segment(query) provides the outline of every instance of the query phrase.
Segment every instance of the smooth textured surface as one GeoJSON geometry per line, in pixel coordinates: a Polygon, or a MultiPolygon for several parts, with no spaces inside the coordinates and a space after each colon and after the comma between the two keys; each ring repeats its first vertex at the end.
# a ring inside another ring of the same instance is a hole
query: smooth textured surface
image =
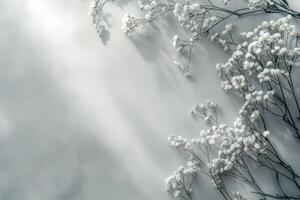
{"type": "MultiPolygon", "coordinates": [[[[231,97],[226,95],[219,87],[220,82],[215,71],[215,64],[219,61],[224,61],[226,56],[219,48],[205,41],[197,47],[193,78],[185,78],[172,62],[173,50],[171,46],[171,39],[176,30],[166,25],[164,20],[148,29],[143,35],[130,39],[120,31],[120,20],[125,12],[135,12],[133,4],[126,1],[107,6],[107,21],[110,26],[101,41],[95,32],[88,14],[90,1],[84,0],[12,0],[0,2],[0,56],[0,199],[11,200],[69,200],[80,199],[89,200],[100,199],[113,200],[118,199],[139,200],[168,199],[172,198],[164,191],[164,179],[182,163],[182,156],[168,146],[167,140],[168,134],[178,134],[191,137],[199,132],[200,123],[192,120],[188,113],[190,107],[209,98],[221,106],[221,119],[230,124],[236,114],[239,103],[231,97]]],[[[204,199],[219,199],[219,195],[204,182],[199,187],[204,199]]],[[[248,19],[245,31],[249,28],[253,19],[248,19]]]]}

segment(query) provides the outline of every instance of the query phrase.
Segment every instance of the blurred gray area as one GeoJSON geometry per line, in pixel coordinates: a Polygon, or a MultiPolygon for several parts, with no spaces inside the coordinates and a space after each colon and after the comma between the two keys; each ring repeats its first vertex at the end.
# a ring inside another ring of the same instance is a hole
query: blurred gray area
{"type": "MultiPolygon", "coordinates": [[[[164,178],[183,163],[183,156],[168,146],[167,139],[169,134],[181,135],[191,137],[197,135],[202,125],[192,120],[188,113],[188,109],[208,98],[221,105],[220,118],[223,122],[231,123],[237,113],[239,100],[227,95],[219,88],[220,81],[215,71],[215,63],[224,61],[227,56],[216,46],[205,41],[196,47],[192,79],[186,78],[172,63],[173,52],[171,39],[177,30],[168,18],[150,27],[143,34],[130,39],[120,31],[122,15],[129,11],[136,12],[134,5],[128,1],[121,1],[107,5],[106,19],[108,26],[101,40],[94,29],[88,14],[90,1],[84,0],[10,0],[0,2],[0,148],[0,200],[113,200],[117,199],[130,200],[172,199],[164,190],[164,178]]],[[[219,199],[220,197],[206,180],[199,183],[197,191],[202,194],[201,199],[219,199]]],[[[262,16],[246,19],[245,25],[240,28],[248,31],[262,16]]]]}

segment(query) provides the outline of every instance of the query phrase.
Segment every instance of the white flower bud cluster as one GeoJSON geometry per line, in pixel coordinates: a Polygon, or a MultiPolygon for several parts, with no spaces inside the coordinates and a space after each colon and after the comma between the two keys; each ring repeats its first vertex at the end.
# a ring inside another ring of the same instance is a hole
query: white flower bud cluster
{"type": "Polygon", "coordinates": [[[234,89],[235,90],[243,89],[248,86],[247,85],[246,78],[242,75],[238,75],[231,77],[229,81],[224,81],[221,83],[221,87],[226,91],[234,89]]]}
{"type": "Polygon", "coordinates": [[[205,124],[210,125],[215,125],[216,123],[216,109],[217,105],[211,101],[210,100],[206,100],[205,104],[197,105],[190,109],[190,113],[194,119],[199,119],[203,120],[205,124]]]}
{"type": "Polygon", "coordinates": [[[268,0],[246,0],[248,1],[248,5],[251,9],[258,8],[265,8],[269,2],[273,3],[272,1],[268,0]]]}
{"type": "Polygon", "coordinates": [[[176,171],[174,171],[172,175],[167,178],[166,178],[165,182],[166,188],[167,191],[173,194],[175,198],[179,197],[183,192],[184,195],[185,191],[185,185],[184,181],[185,177],[185,173],[184,175],[185,170],[184,166],[180,166],[176,171]]]}
{"type": "MultiPolygon", "coordinates": [[[[235,91],[241,94],[246,100],[246,105],[260,105],[264,106],[275,101],[273,97],[275,92],[271,86],[275,88],[287,80],[290,81],[290,71],[292,67],[299,66],[299,57],[300,59],[299,48],[297,42],[294,42],[296,33],[295,26],[289,24],[290,15],[274,21],[264,22],[252,31],[241,33],[242,41],[238,44],[236,46],[231,56],[225,64],[217,64],[216,68],[223,80],[220,86],[226,91],[235,91]]],[[[243,116],[255,122],[255,113],[247,112],[243,116]]],[[[217,34],[212,40],[216,42],[216,40],[226,40],[221,34],[217,34]]],[[[285,88],[291,93],[292,89],[285,88]]],[[[245,111],[245,109],[241,109],[241,113],[245,111]]]]}
{"type": "MultiPolygon", "coordinates": [[[[261,8],[266,8],[267,6],[271,6],[275,5],[275,2],[278,3],[277,1],[279,0],[244,0],[247,2],[250,9],[261,8]]],[[[229,3],[232,0],[222,0],[222,1],[225,5],[229,3]]]]}
{"type": "Polygon", "coordinates": [[[274,102],[274,98],[273,97],[276,91],[272,90],[264,92],[261,89],[260,91],[256,91],[250,92],[245,95],[245,102],[239,111],[239,113],[240,117],[244,124],[248,124],[249,127],[251,125],[248,123],[255,123],[261,116],[261,111],[257,110],[257,106],[259,105],[264,106],[267,101],[270,102],[274,102]]]}
{"type": "Polygon", "coordinates": [[[200,171],[200,163],[194,157],[190,157],[186,167],[182,166],[181,166],[175,171],[174,171],[172,175],[165,179],[166,190],[174,195],[175,198],[178,198],[179,196],[184,197],[190,196],[192,192],[191,186],[192,182],[192,180],[196,174],[200,171]]]}
{"type": "Polygon", "coordinates": [[[261,103],[265,100],[272,100],[273,98],[273,94],[274,96],[275,92],[274,90],[270,90],[265,92],[261,90],[257,91],[254,91],[246,94],[245,97],[246,102],[253,103],[251,104],[257,103],[261,103]]]}
{"type": "Polygon", "coordinates": [[[123,16],[122,21],[122,25],[121,30],[125,33],[130,35],[131,34],[135,31],[138,26],[139,28],[139,24],[136,22],[136,18],[134,16],[127,13],[123,16]]]}
{"type": "Polygon", "coordinates": [[[139,7],[141,10],[145,10],[147,11],[151,10],[157,6],[158,4],[158,2],[157,1],[143,0],[138,0],[137,3],[139,7]]]}
{"type": "MultiPolygon", "coordinates": [[[[203,149],[207,149],[211,150],[205,155],[211,159],[207,159],[206,164],[201,166],[200,165],[187,171],[193,173],[202,171],[206,169],[210,171],[215,184],[219,185],[222,184],[221,176],[226,172],[236,168],[239,160],[246,154],[250,156],[258,156],[266,152],[267,145],[266,138],[271,134],[267,130],[260,133],[258,131],[251,128],[251,123],[255,123],[260,116],[260,112],[257,110],[248,102],[248,104],[243,106],[243,110],[233,124],[233,126],[228,126],[224,124],[219,125],[215,124],[211,125],[209,129],[200,131],[199,137],[190,140],[180,137],[170,136],[169,141],[170,145],[190,153],[194,156],[199,152],[204,152],[203,149]],[[248,112],[250,114],[243,115],[248,112]],[[201,151],[198,148],[202,149],[201,151]]],[[[192,108],[191,111],[192,115],[197,118],[201,118],[206,117],[208,113],[216,108],[216,105],[208,99],[205,104],[198,105],[192,108]]],[[[181,171],[178,171],[166,180],[170,189],[170,183],[174,181],[175,174],[182,172],[186,169],[181,167],[181,171]]],[[[190,163],[188,166],[195,166],[190,163]]],[[[258,96],[257,91],[254,96],[258,96]]],[[[199,159],[200,155],[196,157],[199,159]]]]}
{"type": "Polygon", "coordinates": [[[192,142],[188,141],[188,139],[182,138],[184,137],[171,135],[168,138],[169,144],[174,147],[177,148],[183,148],[181,149],[187,150],[192,149],[193,145],[192,147],[192,142]]]}
{"type": "MultiPolygon", "coordinates": [[[[210,148],[214,148],[217,152],[217,157],[213,159],[209,166],[217,182],[220,182],[219,177],[225,172],[230,170],[234,168],[238,159],[245,154],[255,155],[265,153],[266,146],[267,144],[264,137],[261,133],[255,132],[242,120],[239,116],[234,123],[233,127],[229,127],[225,125],[221,125],[213,131],[211,135],[208,138],[208,142],[212,137],[213,136],[219,140],[210,148]]],[[[264,134],[267,136],[269,134],[264,134]]],[[[257,114],[256,112],[253,113],[257,114]]],[[[208,143],[212,144],[211,142],[208,143]]]]}
{"type": "Polygon", "coordinates": [[[139,0],[137,1],[139,8],[143,11],[145,11],[145,19],[149,21],[150,21],[158,15],[165,12],[169,6],[168,5],[163,3],[159,1],[153,0],[139,0]]]}
{"type": "Polygon", "coordinates": [[[208,16],[204,16],[204,20],[203,21],[199,20],[199,16],[203,15],[205,13],[205,9],[202,9],[199,3],[195,2],[187,1],[183,4],[176,3],[174,7],[173,13],[176,18],[182,27],[183,26],[192,32],[190,33],[194,33],[194,35],[197,35],[201,29],[203,29],[208,28],[210,24],[211,24],[217,20],[217,18],[213,16],[212,17],[208,16]]]}
{"type": "Polygon", "coordinates": [[[206,130],[202,130],[200,131],[199,138],[193,140],[197,144],[204,144],[215,145],[218,140],[219,140],[221,135],[219,133],[220,129],[216,126],[212,126],[210,129],[206,130]]]}
{"type": "Polygon", "coordinates": [[[193,18],[193,14],[194,15],[198,13],[201,13],[201,8],[199,3],[195,3],[189,4],[191,3],[187,1],[182,5],[178,3],[175,4],[173,12],[174,15],[180,24],[182,26],[193,31],[198,29],[200,24],[199,23],[196,19],[196,22],[193,18]]]}
{"type": "Polygon", "coordinates": [[[270,81],[272,79],[276,79],[277,81],[278,77],[278,76],[282,75],[286,77],[290,76],[289,75],[289,73],[282,69],[266,68],[264,70],[257,75],[257,77],[260,83],[270,81]]]}
{"type": "MultiPolygon", "coordinates": [[[[174,63],[179,66],[181,70],[189,75],[190,60],[191,54],[191,50],[193,46],[195,41],[198,41],[205,37],[213,26],[216,25],[221,18],[219,18],[213,14],[214,13],[207,8],[202,8],[198,2],[188,1],[188,0],[181,4],[177,3],[174,6],[173,14],[180,24],[182,26],[186,29],[190,31],[192,35],[190,41],[178,42],[180,41],[176,35],[173,40],[173,45],[177,53],[174,57],[174,63]],[[188,57],[188,61],[186,63],[184,57],[188,57]],[[206,13],[210,13],[209,15],[206,13]]],[[[226,34],[230,33],[233,27],[233,24],[227,24],[222,34],[226,34]]],[[[225,50],[229,50],[227,42],[219,37],[218,41],[224,48],[225,50]]]]}

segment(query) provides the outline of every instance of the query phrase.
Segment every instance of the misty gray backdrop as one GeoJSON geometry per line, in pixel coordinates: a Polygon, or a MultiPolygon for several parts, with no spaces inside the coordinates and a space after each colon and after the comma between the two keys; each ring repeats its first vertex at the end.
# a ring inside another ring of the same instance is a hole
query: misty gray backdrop
{"type": "MultiPolygon", "coordinates": [[[[7,200],[119,200],[166,200],[172,198],[164,191],[164,179],[183,162],[183,156],[168,146],[167,137],[171,134],[193,137],[197,135],[202,125],[192,120],[188,113],[190,107],[208,98],[214,101],[222,107],[220,117],[223,122],[232,123],[240,103],[237,99],[227,95],[219,87],[220,81],[215,70],[215,63],[224,61],[228,55],[224,54],[220,48],[205,41],[198,45],[195,51],[197,56],[194,60],[193,78],[186,78],[173,64],[172,36],[179,31],[168,18],[146,29],[144,33],[131,39],[121,32],[121,19],[125,12],[138,13],[133,2],[125,0],[105,6],[108,28],[100,39],[95,31],[88,15],[90,0],[1,0],[0,6],[0,199],[7,200]]],[[[199,183],[199,191],[202,195],[202,199],[217,199],[221,197],[204,181],[199,183]]],[[[240,30],[248,30],[258,24],[266,16],[258,16],[243,20],[240,30]]],[[[294,154],[288,154],[290,160],[298,157],[294,154]]]]}

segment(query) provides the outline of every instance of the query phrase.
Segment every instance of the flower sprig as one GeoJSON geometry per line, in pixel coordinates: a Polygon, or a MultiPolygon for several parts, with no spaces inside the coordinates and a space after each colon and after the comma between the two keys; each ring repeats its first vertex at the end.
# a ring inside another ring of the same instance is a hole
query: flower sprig
{"type": "MultiPolygon", "coordinates": [[[[202,174],[208,176],[222,196],[226,199],[234,200],[236,199],[243,200],[247,199],[240,193],[227,188],[226,181],[232,178],[245,184],[262,199],[270,198],[279,199],[300,199],[300,176],[296,174],[293,168],[283,160],[274,145],[269,139],[270,133],[265,113],[267,112],[277,117],[291,127],[296,137],[300,139],[300,130],[298,120],[300,116],[299,96],[296,91],[295,79],[294,75],[300,64],[300,48],[298,42],[299,35],[294,26],[289,23],[291,17],[300,18],[300,14],[291,9],[286,0],[243,0],[248,6],[233,10],[227,9],[226,5],[230,3],[230,0],[223,0],[224,6],[216,6],[212,0],[200,3],[196,0],[185,0],[181,1],[171,0],[137,0],[138,6],[144,13],[143,17],[139,18],[129,14],[125,14],[122,20],[122,29],[124,33],[131,35],[147,24],[151,23],[166,14],[171,13],[179,24],[190,33],[189,39],[185,39],[175,35],[173,39],[173,46],[176,51],[174,62],[182,71],[185,75],[189,75],[192,57],[192,49],[196,43],[209,35],[214,28],[234,16],[239,17],[256,13],[282,13],[290,15],[275,21],[264,22],[252,31],[241,33],[240,38],[237,42],[233,36],[234,25],[230,22],[221,33],[211,34],[211,41],[215,42],[228,52],[232,52],[231,56],[226,63],[216,65],[222,80],[221,87],[226,91],[238,94],[243,98],[244,102],[235,121],[231,126],[218,123],[215,104],[210,101],[192,108],[191,113],[194,119],[201,119],[209,128],[200,132],[199,136],[190,140],[182,137],[170,136],[169,141],[170,145],[185,152],[190,156],[186,166],[182,166],[166,179],[166,189],[179,199],[193,199],[192,187],[196,176],[202,174]],[[271,171],[274,175],[279,191],[273,194],[265,193],[251,171],[259,166],[271,171]],[[296,188],[298,193],[291,193],[282,187],[284,180],[292,183],[296,188]]],[[[103,31],[104,26],[102,22],[105,0],[94,0],[91,11],[93,22],[99,34],[103,31]]]]}
{"type": "Polygon", "coordinates": [[[296,137],[300,139],[300,135],[298,121],[300,114],[299,97],[296,91],[295,78],[292,74],[299,70],[300,56],[300,50],[298,40],[298,33],[293,25],[289,23],[291,15],[274,21],[264,22],[252,31],[245,33],[241,33],[241,40],[238,42],[233,41],[231,36],[225,36],[220,34],[216,35],[213,41],[224,40],[227,48],[233,50],[232,55],[225,64],[217,64],[216,68],[223,80],[220,86],[226,91],[231,91],[239,93],[245,99],[247,103],[251,104],[259,109],[261,113],[268,112],[281,119],[291,127],[293,128],[296,137]]]}
{"type": "Polygon", "coordinates": [[[191,157],[187,163],[187,166],[181,166],[175,171],[174,171],[172,175],[167,178],[166,178],[165,182],[166,186],[166,190],[174,195],[175,198],[180,199],[188,199],[192,200],[192,187],[194,180],[195,177],[197,173],[200,169],[200,164],[195,158],[191,157]]]}
{"type": "MultiPolygon", "coordinates": [[[[216,117],[216,104],[208,100],[205,104],[197,105],[191,109],[191,114],[194,119],[201,119],[209,128],[205,130],[201,130],[199,136],[190,140],[182,137],[172,135],[168,138],[170,145],[187,153],[189,157],[189,160],[186,167],[182,166],[166,179],[166,189],[178,199],[193,199],[192,184],[197,175],[204,175],[209,177],[215,187],[223,197],[225,199],[247,199],[238,192],[231,192],[231,189],[227,188],[226,183],[229,179],[234,179],[244,184],[248,187],[262,199],[269,197],[281,199],[289,198],[298,199],[297,195],[289,194],[282,189],[282,194],[270,194],[263,191],[252,172],[256,167],[261,166],[291,182],[297,186],[300,177],[294,172],[292,168],[283,161],[280,157],[269,139],[270,131],[266,129],[266,126],[259,125],[265,120],[259,111],[253,105],[248,102],[244,104],[240,110],[239,115],[231,126],[224,124],[218,124],[216,117]],[[209,117],[206,116],[215,113],[209,117]]],[[[277,179],[278,186],[282,184],[282,180],[277,179]]]]}
{"type": "Polygon", "coordinates": [[[190,111],[194,119],[200,119],[210,127],[206,130],[201,130],[199,136],[190,140],[180,137],[170,136],[169,141],[171,146],[181,149],[186,152],[200,163],[197,173],[209,176],[224,199],[246,199],[238,193],[231,193],[230,189],[226,187],[226,179],[231,178],[239,181],[252,189],[253,193],[258,194],[260,199],[272,198],[277,199],[300,199],[300,176],[296,174],[293,168],[284,161],[269,138],[270,134],[267,125],[268,119],[265,114],[267,112],[271,113],[286,123],[294,130],[295,136],[299,138],[299,130],[297,123],[299,113],[299,98],[295,90],[296,86],[292,75],[298,69],[300,57],[298,39],[299,35],[294,26],[289,23],[291,15],[277,20],[266,21],[252,31],[241,33],[241,38],[237,43],[232,34],[233,24],[226,25],[224,31],[211,35],[211,40],[222,46],[225,51],[232,51],[232,55],[225,64],[217,64],[216,68],[223,80],[220,86],[227,92],[231,91],[240,95],[245,100],[232,127],[225,124],[218,124],[216,118],[216,105],[208,101],[204,104],[194,106],[190,111]],[[273,172],[279,191],[274,194],[266,193],[261,187],[252,172],[258,168],[262,167],[273,172]],[[297,188],[296,192],[289,192],[281,186],[286,181],[297,188]]]}
{"type": "MultiPolygon", "coordinates": [[[[286,0],[239,0],[242,2],[246,2],[248,6],[239,8],[235,10],[226,9],[226,6],[231,0],[222,0],[225,6],[220,6],[212,0],[205,0],[200,2],[199,0],[186,0],[182,1],[174,0],[137,0],[137,4],[139,9],[144,12],[144,16],[140,18],[127,13],[126,13],[122,19],[122,26],[121,28],[124,33],[131,35],[139,29],[143,29],[146,24],[149,24],[167,14],[172,13],[177,22],[185,29],[190,32],[190,38],[186,39],[176,36],[177,40],[173,40],[173,44],[177,42],[179,44],[173,45],[176,50],[176,54],[174,57],[174,63],[179,66],[180,70],[186,75],[190,75],[191,57],[193,45],[197,42],[208,36],[212,29],[233,16],[240,17],[257,13],[280,13],[289,14],[296,18],[300,18],[300,14],[290,8],[286,0]]],[[[103,7],[107,0],[94,0],[92,6],[90,13],[93,19],[93,23],[98,33],[101,33],[104,27],[102,20],[103,16],[103,7]]],[[[230,26],[227,27],[230,31],[230,26]]]]}

